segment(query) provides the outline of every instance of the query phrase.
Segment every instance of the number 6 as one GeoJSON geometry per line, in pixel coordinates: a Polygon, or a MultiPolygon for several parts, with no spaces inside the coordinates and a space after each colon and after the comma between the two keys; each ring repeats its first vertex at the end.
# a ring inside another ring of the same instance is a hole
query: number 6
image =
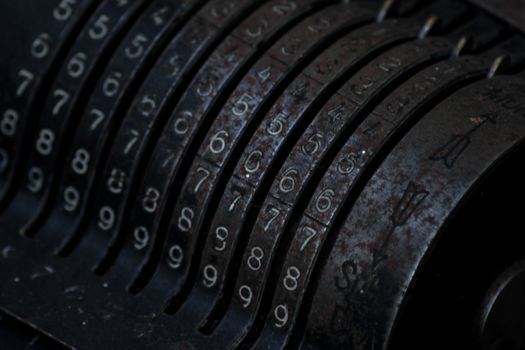
{"type": "Polygon", "coordinates": [[[210,141],[209,147],[210,151],[214,154],[219,154],[223,152],[226,147],[226,142],[224,138],[225,137],[229,137],[229,134],[225,131],[220,131],[216,134],[214,135],[210,141]]]}

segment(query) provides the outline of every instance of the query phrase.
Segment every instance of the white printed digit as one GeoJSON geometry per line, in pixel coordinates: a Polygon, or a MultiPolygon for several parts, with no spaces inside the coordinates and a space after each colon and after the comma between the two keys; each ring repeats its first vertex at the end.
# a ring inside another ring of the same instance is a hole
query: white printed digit
{"type": "Polygon", "coordinates": [[[68,63],[67,67],[67,71],[70,77],[75,78],[75,79],[80,77],[84,74],[86,66],[87,57],[85,53],[79,52],[74,55],[68,63]]]}
{"type": "Polygon", "coordinates": [[[251,152],[249,156],[247,158],[244,165],[245,171],[250,174],[252,174],[256,172],[260,169],[261,165],[261,158],[263,158],[263,154],[260,150],[256,150],[252,152],[251,152]]]}
{"type": "Polygon", "coordinates": [[[111,207],[107,206],[103,206],[99,211],[99,217],[98,224],[99,228],[103,230],[104,231],[108,231],[112,229],[114,225],[115,221],[115,213],[113,209],[111,207]]]}
{"type": "Polygon", "coordinates": [[[110,176],[107,182],[107,186],[110,192],[114,194],[119,194],[123,191],[124,183],[126,178],[126,174],[122,171],[118,169],[112,169],[110,176]]]}
{"type": "Polygon", "coordinates": [[[51,130],[47,129],[42,129],[36,142],[36,150],[42,155],[47,156],[51,154],[53,150],[53,146],[55,139],[55,135],[51,130]]]}
{"type": "Polygon", "coordinates": [[[118,72],[114,72],[109,76],[108,76],[103,85],[103,92],[106,97],[110,98],[116,96],[120,90],[121,84],[122,74],[118,72]]]}
{"type": "Polygon", "coordinates": [[[90,156],[89,152],[82,148],[77,150],[71,164],[74,172],[79,175],[83,175],[86,174],[89,168],[90,156]]]}
{"type": "Polygon", "coordinates": [[[53,96],[58,98],[58,100],[52,110],[52,115],[56,116],[60,113],[65,104],[69,101],[70,97],[70,94],[66,91],[62,89],[58,89],[53,92],[53,96]]]}
{"type": "Polygon", "coordinates": [[[142,34],[139,34],[132,40],[131,47],[126,47],[125,52],[126,56],[130,59],[136,59],[140,57],[144,54],[145,50],[145,44],[147,44],[148,40],[146,36],[142,34]]]}
{"type": "Polygon", "coordinates": [[[12,109],[9,109],[4,112],[2,120],[0,122],[0,131],[4,136],[11,137],[15,135],[17,129],[17,125],[19,120],[19,116],[18,112],[12,109]]]}
{"type": "Polygon", "coordinates": [[[212,153],[215,154],[219,154],[223,152],[225,150],[226,146],[226,142],[225,137],[229,137],[229,134],[225,131],[220,131],[214,135],[211,139],[209,144],[209,148],[212,153]]]}
{"type": "Polygon", "coordinates": [[[175,134],[180,135],[184,135],[189,131],[190,127],[190,125],[189,121],[193,116],[192,112],[187,111],[183,111],[180,117],[175,120],[174,124],[174,128],[175,134]]]}
{"type": "Polygon", "coordinates": [[[221,226],[217,228],[215,232],[217,242],[215,246],[215,250],[219,252],[221,252],[225,250],[226,246],[226,241],[229,235],[229,231],[225,227],[221,226]]]}
{"type": "Polygon", "coordinates": [[[286,290],[292,292],[296,290],[298,286],[298,281],[301,276],[301,272],[300,271],[297,267],[293,266],[292,266],[287,269],[286,275],[283,280],[283,284],[286,290]]]}
{"type": "Polygon", "coordinates": [[[77,208],[79,204],[80,199],[80,195],[77,189],[73,187],[70,186],[65,189],[63,194],[64,204],[64,210],[68,212],[74,212],[77,208]]]}
{"type": "Polygon", "coordinates": [[[216,268],[215,267],[211,265],[207,265],[204,269],[203,274],[203,283],[207,288],[211,288],[212,287],[216,284],[218,276],[218,272],[216,268]]]}
{"type": "Polygon", "coordinates": [[[105,114],[101,111],[98,109],[92,109],[90,112],[91,115],[95,117],[95,118],[91,124],[90,127],[90,131],[93,131],[97,129],[100,124],[105,118],[105,114]]]}
{"type": "Polygon", "coordinates": [[[157,189],[153,188],[148,188],[146,192],[146,194],[143,200],[143,208],[146,212],[150,213],[154,213],[157,209],[158,208],[159,200],[161,196],[160,192],[157,189]]]}
{"type": "Polygon", "coordinates": [[[186,232],[190,231],[191,230],[193,226],[193,222],[192,221],[195,215],[194,211],[191,208],[185,207],[182,210],[178,220],[178,227],[181,231],[186,232]]]}
{"type": "Polygon", "coordinates": [[[243,303],[242,304],[243,307],[246,308],[250,305],[253,297],[253,293],[251,288],[250,287],[246,285],[242,285],[238,290],[238,294],[243,303]]]}
{"type": "Polygon", "coordinates": [[[197,183],[194,189],[194,193],[198,193],[203,183],[208,179],[211,174],[209,170],[200,167],[197,169],[197,173],[199,173],[203,174],[203,176],[197,183]]]}
{"type": "Polygon", "coordinates": [[[296,181],[293,176],[298,176],[298,171],[290,168],[291,169],[287,169],[280,181],[279,184],[279,188],[281,192],[286,193],[292,192],[295,189],[296,185],[296,181]]]}
{"type": "Polygon", "coordinates": [[[31,72],[25,69],[21,69],[18,74],[22,79],[22,81],[17,89],[16,94],[18,96],[22,96],[25,92],[27,88],[31,83],[34,79],[34,74],[31,72]]]}
{"type": "Polygon", "coordinates": [[[138,251],[142,250],[147,247],[147,246],[149,242],[149,234],[148,230],[144,227],[140,226],[134,229],[134,245],[135,249],[140,250],[138,251]]]}
{"type": "Polygon", "coordinates": [[[328,211],[332,208],[332,202],[334,195],[335,197],[335,193],[332,189],[328,189],[324,191],[318,196],[318,197],[316,201],[316,210],[320,213],[324,213],[328,211]]]}
{"type": "Polygon", "coordinates": [[[109,32],[109,29],[108,24],[110,20],[110,18],[109,17],[105,15],[101,15],[94,24],[92,28],[90,28],[89,33],[90,38],[94,40],[100,40],[104,38],[109,32]]]}
{"type": "Polygon", "coordinates": [[[248,265],[249,268],[253,271],[257,271],[261,269],[264,256],[264,252],[261,247],[256,246],[251,249],[250,254],[247,261],[248,265]]]}
{"type": "Polygon", "coordinates": [[[43,187],[44,181],[44,175],[42,169],[41,169],[37,167],[32,167],[29,171],[27,177],[28,175],[28,182],[27,186],[28,190],[34,193],[37,193],[41,191],[43,187]]]}
{"type": "Polygon", "coordinates": [[[274,316],[276,320],[275,325],[276,327],[281,328],[285,326],[288,321],[288,317],[289,317],[288,313],[288,309],[285,305],[281,304],[274,309],[274,316]]]}
{"type": "Polygon", "coordinates": [[[270,209],[271,218],[266,224],[264,228],[264,232],[267,232],[275,220],[277,219],[281,212],[276,208],[272,207],[270,209]]]}
{"type": "Polygon", "coordinates": [[[184,254],[182,249],[179,245],[174,245],[169,249],[168,256],[168,266],[173,269],[177,269],[181,267],[184,258],[184,254]]]}
{"type": "Polygon", "coordinates": [[[66,21],[70,19],[73,14],[73,6],[77,4],[77,0],[62,0],[58,5],[53,11],[53,18],[58,21],[66,21]]]}

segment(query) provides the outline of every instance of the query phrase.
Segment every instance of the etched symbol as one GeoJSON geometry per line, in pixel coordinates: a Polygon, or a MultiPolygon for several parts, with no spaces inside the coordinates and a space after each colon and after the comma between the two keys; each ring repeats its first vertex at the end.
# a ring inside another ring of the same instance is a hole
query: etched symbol
{"type": "Polygon", "coordinates": [[[370,138],[376,137],[379,132],[382,132],[383,125],[382,124],[380,121],[376,121],[378,122],[375,122],[371,125],[366,128],[363,132],[363,134],[370,138]]]}
{"type": "Polygon", "coordinates": [[[422,186],[418,185],[413,182],[410,182],[404,192],[401,198],[396,205],[390,217],[392,224],[388,231],[384,239],[378,247],[372,251],[372,270],[376,268],[380,263],[387,259],[385,252],[392,236],[397,228],[405,225],[418,208],[428,196],[430,193],[422,186]]]}
{"type": "Polygon", "coordinates": [[[471,118],[475,125],[469,131],[464,134],[460,134],[452,136],[447,143],[438,149],[428,158],[433,161],[443,161],[446,167],[449,169],[453,168],[457,161],[470,145],[472,141],[472,136],[483,126],[489,122],[495,124],[497,119],[498,115],[487,114],[477,117],[471,118]]]}
{"type": "Polygon", "coordinates": [[[340,123],[341,119],[345,113],[345,106],[344,104],[340,104],[328,111],[329,121],[331,123],[340,123]]]}
{"type": "Polygon", "coordinates": [[[406,224],[408,220],[430,193],[421,186],[419,186],[412,182],[410,182],[407,187],[401,199],[398,203],[393,212],[390,218],[395,227],[402,226],[406,224]]]}
{"type": "Polygon", "coordinates": [[[304,100],[306,97],[306,95],[308,87],[306,83],[303,83],[298,86],[295,87],[291,93],[292,96],[299,100],[304,100]]]}

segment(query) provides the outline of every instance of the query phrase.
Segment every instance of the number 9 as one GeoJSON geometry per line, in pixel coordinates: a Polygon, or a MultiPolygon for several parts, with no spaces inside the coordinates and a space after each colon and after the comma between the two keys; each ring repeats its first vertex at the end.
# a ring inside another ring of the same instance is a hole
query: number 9
{"type": "Polygon", "coordinates": [[[184,258],[184,254],[182,248],[178,245],[174,245],[176,246],[172,246],[169,250],[168,257],[168,266],[173,269],[177,269],[181,267],[184,258]]]}
{"type": "Polygon", "coordinates": [[[147,247],[147,246],[149,242],[149,233],[148,231],[145,227],[142,226],[138,227],[134,230],[134,240],[135,238],[134,247],[139,251],[147,247]]]}
{"type": "Polygon", "coordinates": [[[104,231],[108,231],[113,228],[113,227],[115,220],[115,213],[112,208],[108,207],[109,206],[105,206],[100,209],[99,214],[98,227],[104,231]]]}
{"type": "Polygon", "coordinates": [[[238,294],[243,303],[242,304],[244,308],[247,308],[251,303],[253,297],[253,293],[251,288],[250,287],[246,285],[242,285],[238,290],[238,294]]]}
{"type": "Polygon", "coordinates": [[[274,316],[276,320],[275,325],[276,327],[281,328],[285,326],[288,321],[289,315],[288,309],[285,305],[281,304],[274,309],[274,316]]]}
{"type": "Polygon", "coordinates": [[[205,287],[209,288],[213,287],[216,283],[217,281],[218,273],[217,269],[213,266],[212,265],[208,265],[204,268],[203,275],[203,283],[205,287]]]}
{"type": "Polygon", "coordinates": [[[64,203],[64,210],[68,212],[74,212],[77,208],[79,204],[80,199],[80,195],[77,189],[73,187],[67,187],[64,191],[63,195],[64,203]]]}

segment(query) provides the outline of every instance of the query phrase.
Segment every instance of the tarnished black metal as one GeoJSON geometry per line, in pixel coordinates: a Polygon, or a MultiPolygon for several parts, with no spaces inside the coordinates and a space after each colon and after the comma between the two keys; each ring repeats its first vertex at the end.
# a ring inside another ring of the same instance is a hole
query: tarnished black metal
{"type": "Polygon", "coordinates": [[[491,287],[486,295],[480,316],[479,325],[479,332],[480,338],[487,349],[519,348],[525,346],[525,333],[523,333],[525,325],[521,316],[525,311],[525,263],[522,261],[517,263],[501,274],[491,287]]]}
{"type": "Polygon", "coordinates": [[[48,246],[50,250],[54,250],[69,239],[78,228],[85,213],[98,172],[99,163],[105,159],[108,147],[128,108],[128,101],[136,96],[138,88],[164,49],[173,34],[184,24],[195,9],[202,5],[202,1],[179,2],[175,8],[170,1],[155,1],[141,17],[117,49],[98,82],[82,116],[78,117],[77,128],[70,131],[75,134],[69,149],[69,153],[65,158],[66,165],[60,175],[59,186],[48,204],[50,213],[41,213],[40,220],[46,222],[33,225],[31,234],[48,246]],[[61,227],[66,221],[68,228],[61,227]]]}
{"type": "Polygon", "coordinates": [[[167,112],[186,86],[187,82],[194,74],[192,70],[198,69],[202,60],[219,44],[224,32],[228,33],[244,17],[260,5],[260,1],[245,0],[228,2],[220,1],[210,1],[197,13],[193,19],[175,39],[176,43],[165,52],[172,52],[164,56],[165,60],[158,63],[158,70],[150,73],[149,78],[136,97],[113,140],[104,169],[97,175],[103,179],[95,192],[92,204],[93,215],[87,216],[85,225],[76,233],[82,245],[75,250],[75,254],[80,254],[85,248],[91,264],[97,266],[107,255],[107,251],[119,238],[119,233],[122,228],[127,202],[133,190],[132,186],[142,156],[149,151],[150,144],[155,142],[165,125],[167,112]],[[177,72],[173,75],[166,75],[166,64],[177,72]]]}
{"type": "Polygon", "coordinates": [[[3,115],[9,113],[15,121],[14,127],[9,131],[0,135],[1,144],[0,157],[2,164],[1,178],[2,182],[1,204],[5,207],[5,197],[13,192],[12,183],[18,159],[20,155],[16,150],[20,148],[30,120],[34,119],[33,115],[38,113],[43,103],[41,95],[47,91],[48,86],[55,78],[56,73],[64,63],[64,54],[70,49],[72,42],[86,24],[96,7],[94,3],[85,2],[72,4],[65,13],[58,8],[59,0],[42,3],[32,7],[30,2],[5,3],[3,10],[6,15],[2,20],[3,29],[0,40],[4,59],[0,97],[3,104],[3,115]],[[17,35],[13,35],[14,28],[19,28],[17,35]],[[9,15],[23,12],[22,16],[9,15]]]}
{"type": "MultiPolygon", "coordinates": [[[[141,289],[149,280],[155,271],[159,253],[163,246],[165,238],[165,232],[155,236],[155,232],[159,230],[166,231],[160,225],[165,210],[173,210],[170,206],[170,199],[177,195],[180,189],[172,186],[177,186],[177,173],[182,164],[195,149],[194,143],[201,142],[203,129],[211,123],[226,96],[267,47],[280,38],[283,33],[312,12],[329,4],[315,1],[309,7],[305,2],[304,7],[291,6],[276,10],[275,6],[281,4],[278,0],[264,5],[245,20],[232,34],[230,38],[226,38],[204,66],[194,80],[194,84],[188,88],[186,94],[173,112],[166,129],[156,147],[153,158],[148,165],[142,185],[143,189],[139,191],[139,198],[146,198],[148,191],[155,191],[161,195],[156,201],[160,203],[159,208],[148,213],[139,202],[132,215],[134,219],[128,224],[130,233],[142,228],[151,233],[148,246],[141,249],[147,252],[143,262],[139,260],[136,265],[140,267],[139,272],[129,277],[127,283],[133,282],[131,289],[135,292],[141,289]],[[273,18],[272,22],[268,22],[269,18],[273,18]]],[[[124,255],[137,254],[129,251],[137,250],[136,238],[128,234],[119,259],[129,265],[132,260],[124,255]]],[[[196,187],[198,191],[209,175],[207,169],[201,168],[198,172],[196,187]]],[[[127,265],[122,267],[129,269],[127,265]]]]}
{"type": "Polygon", "coordinates": [[[103,0],[57,0],[41,2],[0,2],[0,277],[0,348],[151,349],[444,349],[521,349],[525,340],[525,288],[523,223],[525,110],[525,35],[521,30],[521,2],[489,0],[384,1],[304,0],[103,0]]]}
{"type": "Polygon", "coordinates": [[[487,10],[491,13],[498,16],[501,20],[506,21],[514,26],[515,26],[525,32],[525,3],[521,0],[468,0],[473,3],[487,10]]]}
{"type": "Polygon", "coordinates": [[[72,124],[83,105],[80,101],[86,93],[91,95],[93,80],[97,79],[100,67],[105,65],[126,31],[146,5],[142,0],[121,2],[106,0],[99,5],[71,48],[52,85],[47,87],[44,94],[45,102],[31,118],[30,125],[25,137],[25,151],[23,155],[18,155],[20,163],[19,178],[11,185],[10,194],[4,200],[9,202],[0,218],[5,226],[14,231],[20,231],[23,235],[31,225],[52,191],[57,164],[60,159],[60,154],[67,150],[60,145],[67,145],[72,124]]]}
{"type": "Polygon", "coordinates": [[[388,340],[400,306],[413,277],[423,262],[425,255],[462,200],[498,160],[523,141],[523,90],[523,81],[502,77],[483,81],[463,89],[446,100],[417,124],[386,159],[361,192],[341,229],[324,269],[310,314],[324,317],[309,318],[306,335],[305,348],[312,348],[312,344],[337,348],[349,344],[355,348],[383,348],[388,340]],[[328,332],[332,337],[323,336],[328,332]]]}

